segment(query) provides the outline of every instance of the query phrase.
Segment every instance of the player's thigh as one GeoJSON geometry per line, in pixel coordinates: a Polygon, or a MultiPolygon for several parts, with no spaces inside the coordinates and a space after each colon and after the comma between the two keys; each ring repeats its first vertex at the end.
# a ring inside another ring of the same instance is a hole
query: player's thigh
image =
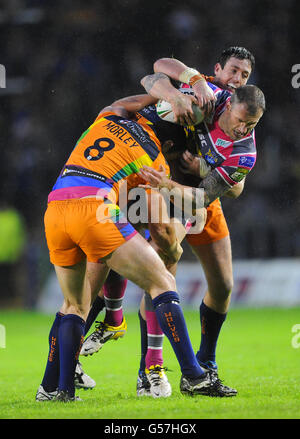
{"type": "Polygon", "coordinates": [[[232,257],[230,236],[229,235],[221,239],[207,244],[197,245],[191,245],[192,250],[199,260],[203,268],[208,284],[209,291],[217,295],[220,294],[227,294],[233,289],[233,285],[232,257]]]}
{"type": "Polygon", "coordinates": [[[150,293],[153,298],[165,291],[174,291],[176,288],[175,279],[167,270],[159,256],[146,240],[141,235],[137,234],[136,235],[116,249],[110,257],[106,261],[107,265],[112,269],[150,293]]]}

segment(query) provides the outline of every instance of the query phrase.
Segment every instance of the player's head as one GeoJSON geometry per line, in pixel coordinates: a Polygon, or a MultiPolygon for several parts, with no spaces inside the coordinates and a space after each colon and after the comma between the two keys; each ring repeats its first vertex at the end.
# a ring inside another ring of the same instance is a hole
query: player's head
{"type": "Polygon", "coordinates": [[[233,140],[238,140],[248,135],[252,131],[259,121],[263,114],[266,108],[265,98],[263,93],[256,85],[246,85],[238,88],[227,102],[225,111],[222,114],[219,119],[220,126],[229,137],[233,140]]]}
{"type": "Polygon", "coordinates": [[[215,77],[218,83],[233,92],[236,88],[246,84],[251,74],[254,69],[255,63],[255,59],[253,55],[250,51],[243,47],[233,46],[223,51],[215,67],[215,77]]]}

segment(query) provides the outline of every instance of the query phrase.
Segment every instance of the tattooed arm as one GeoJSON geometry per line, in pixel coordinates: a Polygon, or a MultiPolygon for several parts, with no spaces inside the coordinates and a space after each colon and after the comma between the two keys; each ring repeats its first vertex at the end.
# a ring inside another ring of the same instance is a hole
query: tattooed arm
{"type": "Polygon", "coordinates": [[[150,167],[145,166],[140,169],[139,175],[150,184],[145,187],[154,187],[160,189],[165,188],[172,192],[172,197],[177,205],[176,200],[181,204],[184,197],[188,204],[190,201],[194,210],[200,207],[206,207],[217,198],[225,194],[229,189],[229,187],[216,170],[211,171],[201,182],[198,188],[182,185],[170,179],[166,174],[165,169],[161,166],[159,170],[156,170],[150,167]]]}
{"type": "Polygon", "coordinates": [[[157,99],[150,95],[142,94],[144,95],[137,95],[131,96],[114,101],[111,105],[104,108],[100,111],[99,115],[103,113],[108,111],[113,112],[118,115],[125,118],[130,117],[132,113],[139,111],[146,106],[151,105],[157,102],[157,99]]]}
{"type": "Polygon", "coordinates": [[[192,103],[197,103],[197,99],[193,96],[183,94],[177,89],[173,86],[168,76],[163,73],[156,73],[151,75],[145,76],[141,81],[142,86],[144,87],[148,94],[149,94],[155,98],[164,100],[170,103],[172,106],[176,122],[182,125],[192,125],[194,122],[194,115],[192,107],[192,103]]]}
{"type": "Polygon", "coordinates": [[[212,202],[216,199],[222,196],[230,189],[229,186],[219,174],[216,170],[212,170],[201,182],[199,188],[204,188],[204,202],[205,208],[212,202]]]}

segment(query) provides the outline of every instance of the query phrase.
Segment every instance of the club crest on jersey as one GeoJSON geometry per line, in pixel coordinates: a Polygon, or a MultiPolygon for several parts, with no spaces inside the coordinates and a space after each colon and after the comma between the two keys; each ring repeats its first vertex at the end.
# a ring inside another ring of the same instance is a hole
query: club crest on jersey
{"type": "Polygon", "coordinates": [[[245,156],[241,156],[239,159],[238,165],[247,168],[252,168],[255,162],[255,157],[245,156]]]}
{"type": "Polygon", "coordinates": [[[232,143],[231,141],[227,141],[223,139],[218,138],[216,142],[215,143],[216,146],[225,147],[227,147],[231,145],[232,143]]]}
{"type": "Polygon", "coordinates": [[[205,158],[208,163],[212,165],[214,165],[216,162],[217,164],[218,158],[215,153],[211,151],[211,150],[210,148],[206,154],[205,153],[205,158]]]}

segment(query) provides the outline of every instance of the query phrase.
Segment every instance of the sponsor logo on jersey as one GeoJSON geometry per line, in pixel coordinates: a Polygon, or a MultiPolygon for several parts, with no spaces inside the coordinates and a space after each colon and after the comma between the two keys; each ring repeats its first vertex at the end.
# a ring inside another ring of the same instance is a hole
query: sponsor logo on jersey
{"type": "Polygon", "coordinates": [[[247,168],[252,168],[255,162],[255,157],[247,156],[241,156],[239,159],[238,165],[247,168]]]}
{"type": "Polygon", "coordinates": [[[231,141],[227,141],[223,139],[218,138],[216,142],[215,143],[216,146],[225,147],[229,146],[233,143],[231,141]]]}
{"type": "Polygon", "coordinates": [[[249,169],[242,168],[238,167],[234,173],[230,175],[230,178],[235,181],[238,182],[242,181],[249,172],[249,169]]]}
{"type": "Polygon", "coordinates": [[[241,173],[236,171],[237,172],[235,172],[231,175],[230,176],[231,179],[237,182],[238,182],[242,181],[245,177],[245,174],[241,173]]]}

